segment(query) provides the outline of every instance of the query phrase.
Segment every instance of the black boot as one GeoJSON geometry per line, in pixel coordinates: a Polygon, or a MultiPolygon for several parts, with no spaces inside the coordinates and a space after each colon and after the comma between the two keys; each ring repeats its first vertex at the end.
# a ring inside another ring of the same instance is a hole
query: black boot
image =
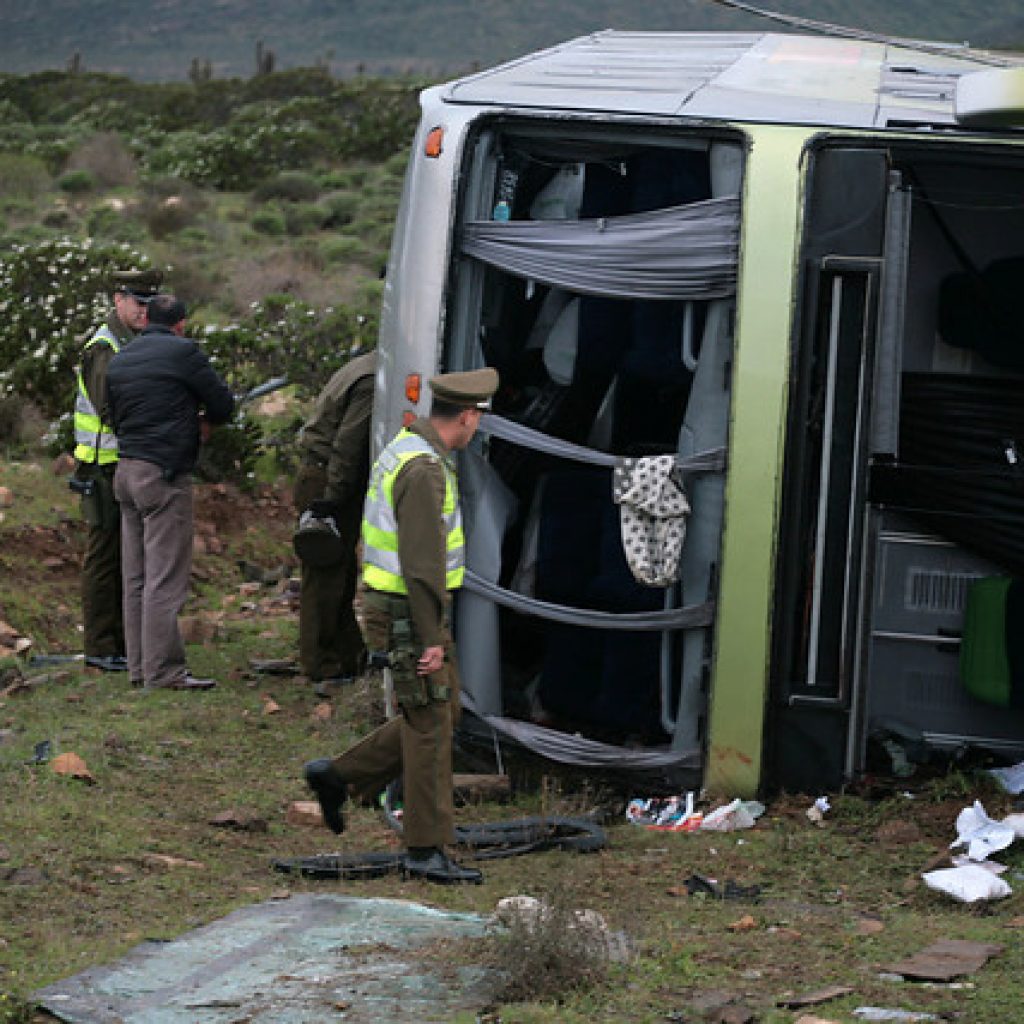
{"type": "Polygon", "coordinates": [[[304,768],[305,780],[316,796],[322,811],[325,823],[332,832],[339,834],[344,831],[345,825],[342,807],[348,797],[347,786],[329,759],[324,758],[308,762],[304,768]]]}
{"type": "Polygon", "coordinates": [[[443,850],[436,848],[430,848],[426,850],[411,850],[406,856],[403,863],[404,870],[407,877],[417,877],[441,884],[466,883],[480,884],[483,880],[482,874],[479,870],[462,866],[451,860],[443,850]]]}

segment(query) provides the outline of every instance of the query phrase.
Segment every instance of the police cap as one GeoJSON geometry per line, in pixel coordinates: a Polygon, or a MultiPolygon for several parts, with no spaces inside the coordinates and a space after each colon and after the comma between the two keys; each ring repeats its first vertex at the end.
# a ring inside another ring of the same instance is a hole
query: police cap
{"type": "Polygon", "coordinates": [[[158,293],[163,280],[163,272],[154,268],[144,270],[114,271],[111,275],[114,292],[124,292],[143,302],[147,301],[158,293]]]}
{"type": "Polygon", "coordinates": [[[499,374],[491,366],[475,370],[441,374],[430,379],[428,383],[435,398],[453,405],[484,409],[490,409],[491,399],[499,385],[499,374]]]}

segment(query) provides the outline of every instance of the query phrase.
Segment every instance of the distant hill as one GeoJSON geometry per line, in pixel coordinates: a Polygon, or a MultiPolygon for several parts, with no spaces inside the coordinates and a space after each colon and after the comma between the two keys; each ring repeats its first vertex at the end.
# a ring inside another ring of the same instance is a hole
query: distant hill
{"type": "MultiPolygon", "coordinates": [[[[84,69],[122,73],[138,80],[169,81],[185,79],[194,59],[216,77],[249,77],[255,71],[257,43],[272,52],[276,70],[319,63],[340,77],[358,73],[442,77],[501,62],[530,51],[600,29],[781,31],[774,22],[725,8],[709,0],[422,0],[167,0],[1,0],[0,5],[0,71],[16,73],[66,68],[76,53],[84,69]]],[[[1019,0],[989,0],[985,3],[938,0],[763,0],[760,6],[780,12],[893,34],[1003,48],[1024,48],[1024,23],[1019,0]]]]}

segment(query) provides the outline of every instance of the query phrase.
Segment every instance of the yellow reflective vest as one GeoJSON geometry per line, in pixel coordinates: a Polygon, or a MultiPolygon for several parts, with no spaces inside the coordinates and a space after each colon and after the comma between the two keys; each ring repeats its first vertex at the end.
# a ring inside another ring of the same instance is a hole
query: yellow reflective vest
{"type": "MultiPolygon", "coordinates": [[[[430,443],[419,435],[403,428],[382,453],[371,470],[362,523],[364,583],[373,590],[399,594],[408,594],[398,555],[398,537],[393,492],[395,480],[403,467],[412,459],[425,456],[438,457],[430,443]]],[[[455,474],[446,460],[440,459],[445,478],[445,493],[442,513],[446,536],[446,589],[451,590],[462,586],[465,563],[465,541],[459,507],[455,474]]]]}
{"type": "MultiPolygon", "coordinates": [[[[81,462],[105,465],[116,461],[118,457],[117,441],[112,428],[102,421],[88,394],[80,368],[76,372],[77,390],[74,413],[74,429],[76,445],[73,456],[81,462]]],[[[102,325],[86,344],[85,351],[96,344],[108,344],[116,354],[121,346],[108,325],[102,325]]]]}

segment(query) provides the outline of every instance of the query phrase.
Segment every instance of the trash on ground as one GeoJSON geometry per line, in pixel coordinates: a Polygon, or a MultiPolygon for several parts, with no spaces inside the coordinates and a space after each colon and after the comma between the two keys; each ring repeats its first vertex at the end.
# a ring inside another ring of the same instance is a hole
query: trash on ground
{"type": "Polygon", "coordinates": [[[1004,952],[1001,945],[954,939],[943,939],[896,963],[888,965],[886,969],[907,979],[945,982],[957,977],[977,971],[991,958],[1004,952]]]}
{"type": "Polygon", "coordinates": [[[662,798],[635,798],[630,800],[626,809],[627,820],[644,828],[661,831],[680,831],[689,832],[701,830],[721,832],[752,828],[757,820],[765,811],[765,806],[757,801],[745,801],[738,798],[705,814],[695,809],[695,796],[692,791],[685,794],[662,798]]]}
{"type": "Polygon", "coordinates": [[[853,987],[837,985],[833,985],[799,995],[784,997],[776,1001],[777,1006],[790,1009],[797,1009],[807,1006],[818,1005],[822,1003],[846,996],[854,991],[853,987]]]}
{"type": "Polygon", "coordinates": [[[989,769],[989,773],[997,780],[1005,791],[1014,795],[1024,794],[1024,761],[1010,767],[989,769]]]}
{"type": "Polygon", "coordinates": [[[33,756],[24,763],[31,765],[44,764],[48,762],[52,755],[52,741],[48,739],[35,743],[33,750],[33,756]]]}
{"type": "Polygon", "coordinates": [[[720,884],[714,879],[694,873],[687,877],[683,884],[688,895],[709,895],[719,899],[752,899],[760,896],[761,886],[755,885],[743,886],[731,879],[726,880],[724,884],[720,884]]]}
{"type": "Polygon", "coordinates": [[[928,888],[948,895],[962,902],[971,903],[982,900],[1002,898],[1013,894],[1011,887],[988,868],[980,864],[970,864],[926,872],[921,876],[928,888]]]}
{"type": "Polygon", "coordinates": [[[989,817],[980,801],[975,800],[973,806],[962,810],[956,819],[957,839],[950,844],[950,849],[966,844],[969,858],[975,861],[983,861],[992,853],[1004,849],[1012,844],[1016,836],[1013,826],[1008,826],[989,817]]]}
{"type": "Polygon", "coordinates": [[[73,752],[69,752],[60,755],[51,762],[51,769],[56,773],[85,781],[91,784],[95,783],[95,779],[82,758],[73,752]]]}
{"type": "Polygon", "coordinates": [[[936,1015],[920,1011],[912,1011],[870,1006],[863,1006],[855,1009],[852,1014],[860,1020],[880,1022],[885,1021],[914,1022],[934,1021],[939,1019],[936,1015]]]}
{"type": "Polygon", "coordinates": [[[756,821],[765,811],[764,805],[756,801],[744,801],[738,798],[731,802],[705,814],[700,826],[701,830],[716,831],[728,831],[753,828],[756,821]]]}
{"type": "Polygon", "coordinates": [[[826,796],[821,796],[815,800],[811,807],[805,812],[808,819],[814,823],[820,825],[824,819],[824,815],[832,808],[826,796]]]}

